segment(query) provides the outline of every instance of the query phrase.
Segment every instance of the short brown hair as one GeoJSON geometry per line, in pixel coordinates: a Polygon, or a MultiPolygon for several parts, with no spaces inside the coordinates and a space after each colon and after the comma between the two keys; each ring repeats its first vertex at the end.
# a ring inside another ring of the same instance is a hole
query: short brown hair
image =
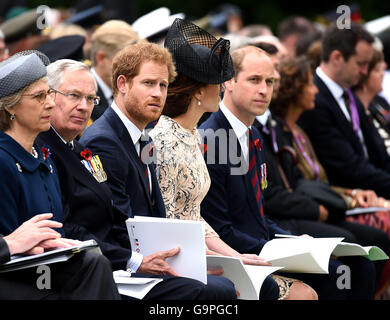
{"type": "Polygon", "coordinates": [[[132,79],[139,74],[140,68],[143,62],[153,61],[163,65],[166,65],[168,69],[168,80],[170,84],[173,81],[176,75],[175,67],[170,52],[166,49],[154,43],[145,43],[143,42],[125,47],[116,54],[113,60],[112,80],[113,86],[113,94],[115,97],[118,91],[116,80],[120,75],[124,75],[128,81],[132,79]]]}
{"type": "Polygon", "coordinates": [[[302,56],[298,58],[287,58],[281,61],[279,66],[280,80],[280,84],[277,97],[271,100],[270,109],[272,113],[282,118],[285,117],[289,106],[297,103],[299,98],[302,93],[304,88],[308,83],[309,79],[309,75],[312,71],[310,61],[306,57],[302,56]]]}
{"type": "Polygon", "coordinates": [[[248,45],[250,46],[245,46],[237,49],[232,52],[231,55],[233,62],[234,69],[235,73],[235,80],[238,76],[238,75],[242,70],[242,64],[245,56],[251,52],[255,52],[264,54],[268,56],[269,56],[267,52],[262,49],[252,45],[248,45]]]}
{"type": "Polygon", "coordinates": [[[190,103],[194,95],[194,94],[198,92],[200,88],[208,86],[207,84],[201,83],[194,80],[184,75],[179,73],[176,78],[168,88],[166,103],[164,108],[162,114],[168,116],[172,118],[176,117],[187,112],[190,103]]]}

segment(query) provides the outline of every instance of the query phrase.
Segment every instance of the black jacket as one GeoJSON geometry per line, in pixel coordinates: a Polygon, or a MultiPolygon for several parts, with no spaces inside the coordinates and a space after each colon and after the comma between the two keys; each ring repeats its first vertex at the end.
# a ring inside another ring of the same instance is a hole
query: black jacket
{"type": "Polygon", "coordinates": [[[41,133],[37,139],[39,145],[49,147],[53,161],[55,162],[58,172],[62,195],[62,199],[64,211],[63,218],[64,229],[66,237],[82,240],[93,239],[97,241],[103,253],[111,262],[114,270],[121,269],[126,269],[126,265],[131,256],[131,249],[126,226],[125,221],[127,217],[118,209],[113,204],[111,192],[106,182],[99,183],[85,167],[81,162],[82,158],[80,154],[85,148],[78,142],[74,140],[74,150],[71,150],[51,128],[49,131],[41,133]]]}

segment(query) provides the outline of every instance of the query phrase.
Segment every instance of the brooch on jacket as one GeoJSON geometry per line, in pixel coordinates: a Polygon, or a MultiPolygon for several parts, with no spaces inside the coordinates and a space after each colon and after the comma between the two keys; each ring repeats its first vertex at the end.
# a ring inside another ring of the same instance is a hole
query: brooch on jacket
{"type": "Polygon", "coordinates": [[[98,155],[93,156],[91,151],[87,149],[84,149],[84,150],[80,152],[80,156],[84,159],[80,161],[84,166],[93,176],[99,183],[101,183],[107,180],[107,176],[103,168],[103,166],[98,155]]]}
{"type": "Polygon", "coordinates": [[[48,146],[44,145],[44,147],[43,145],[41,149],[43,156],[43,160],[47,160],[50,156],[51,155],[50,148],[48,146]]]}

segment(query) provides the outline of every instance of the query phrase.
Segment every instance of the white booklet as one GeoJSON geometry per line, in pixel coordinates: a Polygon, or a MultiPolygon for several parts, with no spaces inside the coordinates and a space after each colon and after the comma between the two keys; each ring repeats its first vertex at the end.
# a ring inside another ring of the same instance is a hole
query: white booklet
{"type": "Polygon", "coordinates": [[[205,243],[205,223],[201,221],[184,220],[163,218],[157,218],[138,216],[126,220],[127,229],[128,231],[132,250],[141,253],[145,256],[161,251],[166,251],[180,246],[180,251],[177,255],[166,260],[173,269],[181,276],[195,279],[207,284],[206,246],[205,243]]]}
{"type": "Polygon", "coordinates": [[[283,272],[319,273],[328,273],[329,260],[331,255],[340,256],[364,256],[371,260],[384,260],[389,258],[380,248],[375,246],[371,247],[364,247],[357,244],[342,242],[343,238],[313,238],[279,235],[275,235],[280,237],[267,242],[258,256],[277,266],[284,266],[283,272]]]}
{"type": "Polygon", "coordinates": [[[385,211],[389,211],[389,208],[381,207],[366,207],[368,208],[356,207],[358,208],[351,209],[346,211],[346,215],[349,216],[354,215],[367,213],[371,213],[385,211]]]}
{"type": "Polygon", "coordinates": [[[163,280],[159,278],[151,278],[135,277],[131,277],[131,273],[123,270],[118,270],[113,272],[113,277],[118,289],[118,291],[120,294],[128,296],[142,300],[148,292],[156,285],[163,280]]]}
{"type": "Polygon", "coordinates": [[[6,272],[24,269],[33,267],[41,265],[45,265],[60,262],[66,261],[72,257],[73,255],[86,250],[93,250],[100,254],[102,253],[97,243],[93,240],[88,240],[82,242],[82,243],[71,247],[65,248],[61,248],[48,251],[41,254],[31,255],[17,255],[11,256],[11,260],[4,264],[0,265],[0,272],[6,272]]]}
{"type": "Polygon", "coordinates": [[[241,295],[237,299],[246,300],[259,300],[260,289],[266,277],[272,273],[283,268],[284,267],[264,266],[244,265],[240,258],[223,256],[207,255],[207,265],[208,269],[223,267],[224,271],[223,276],[231,280],[234,284],[236,289],[241,295]]]}

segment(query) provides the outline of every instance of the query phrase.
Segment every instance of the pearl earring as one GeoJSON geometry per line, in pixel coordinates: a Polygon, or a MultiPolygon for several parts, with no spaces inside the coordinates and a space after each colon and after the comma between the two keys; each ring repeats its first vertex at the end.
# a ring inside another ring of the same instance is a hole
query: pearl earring
{"type": "Polygon", "coordinates": [[[198,101],[197,104],[199,107],[201,105],[201,101],[198,101]]]}
{"type": "Polygon", "coordinates": [[[15,114],[11,114],[10,117],[11,122],[12,121],[15,120],[15,114]]]}

